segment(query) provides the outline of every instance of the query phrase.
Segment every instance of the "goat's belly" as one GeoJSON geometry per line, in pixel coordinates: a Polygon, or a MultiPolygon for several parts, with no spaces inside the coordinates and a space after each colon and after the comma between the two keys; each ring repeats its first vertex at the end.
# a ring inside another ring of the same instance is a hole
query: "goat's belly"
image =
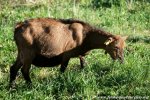
{"type": "Polygon", "coordinates": [[[51,67],[61,64],[62,58],[60,55],[49,58],[41,55],[38,55],[33,59],[32,64],[39,67],[51,67]]]}

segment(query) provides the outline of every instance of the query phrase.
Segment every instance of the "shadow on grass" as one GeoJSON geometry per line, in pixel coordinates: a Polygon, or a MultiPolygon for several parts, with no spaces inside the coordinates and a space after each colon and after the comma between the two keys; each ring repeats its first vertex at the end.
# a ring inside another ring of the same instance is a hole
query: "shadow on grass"
{"type": "Polygon", "coordinates": [[[104,75],[109,73],[113,67],[113,64],[111,65],[112,64],[108,65],[103,65],[99,63],[96,63],[92,65],[92,69],[90,69],[94,71],[93,72],[99,75],[104,75]]]}
{"type": "MultiPolygon", "coordinates": [[[[87,66],[85,66],[85,68],[81,70],[80,67],[80,65],[76,65],[71,68],[70,70],[66,70],[66,72],[61,74],[62,73],[59,73],[54,77],[50,79],[43,79],[46,81],[51,80],[49,81],[51,82],[47,82],[43,84],[48,85],[46,84],[49,83],[51,86],[52,84],[51,89],[50,91],[52,95],[53,95],[55,99],[62,99],[63,95],[67,95],[67,96],[72,98],[72,95],[77,95],[77,93],[84,93],[85,89],[88,88],[93,85],[95,89],[97,87],[95,83],[94,82],[98,81],[99,78],[106,75],[111,71],[112,67],[111,65],[107,65],[105,66],[101,64],[97,63],[90,65],[93,67],[87,66]],[[97,77],[97,79],[95,80],[92,78],[97,77]]],[[[83,95],[82,97],[80,96],[75,96],[79,99],[82,99],[83,95]]]]}
{"type": "Polygon", "coordinates": [[[99,88],[106,87],[110,88],[115,87],[117,87],[121,85],[125,85],[131,83],[132,83],[133,80],[136,80],[130,69],[124,70],[120,69],[120,68],[118,69],[119,66],[123,66],[122,65],[116,64],[114,63],[116,62],[104,65],[98,63],[91,65],[94,67],[90,70],[94,71],[92,72],[95,73],[96,81],[99,87],[99,88]],[[120,74],[115,73],[117,72],[120,74]]]}
{"type": "MultiPolygon", "coordinates": [[[[97,62],[88,66],[84,66],[86,67],[82,70],[78,70],[80,69],[80,66],[79,65],[75,65],[71,70],[66,70],[66,72],[61,74],[62,73],[58,73],[54,75],[49,78],[48,77],[38,82],[34,84],[33,83],[33,89],[35,89],[37,91],[44,90],[45,95],[51,95],[56,99],[63,99],[62,97],[67,95],[67,96],[72,98],[72,95],[76,95],[77,98],[78,96],[78,99],[82,99],[83,98],[76,93],[84,93],[87,88],[91,89],[91,87],[92,85],[94,89],[91,91],[95,90],[102,89],[105,87],[110,88],[114,86],[117,86],[115,82],[114,82],[110,79],[105,79],[108,78],[112,78],[110,75],[112,71],[115,67],[113,63],[106,64],[102,64],[98,62],[97,62]],[[40,84],[38,83],[40,82],[40,84]]],[[[32,88],[30,89],[27,88],[26,84],[25,84],[21,82],[21,83],[18,84],[17,91],[21,91],[19,90],[26,91],[30,91],[32,88]]],[[[100,93],[100,95],[106,95],[110,95],[108,91],[105,92],[100,93]],[[106,93],[108,92],[108,94],[106,93]]],[[[119,79],[120,80],[116,80],[119,85],[121,81],[122,83],[122,79],[120,79],[124,76],[120,76],[119,79]]],[[[54,70],[57,71],[59,70],[54,70]]],[[[116,78],[118,78],[117,76],[116,78]]],[[[21,81],[23,81],[22,79],[21,81]]]]}
{"type": "Polygon", "coordinates": [[[128,41],[134,43],[139,42],[150,43],[150,36],[129,36],[127,40],[128,41]]]}

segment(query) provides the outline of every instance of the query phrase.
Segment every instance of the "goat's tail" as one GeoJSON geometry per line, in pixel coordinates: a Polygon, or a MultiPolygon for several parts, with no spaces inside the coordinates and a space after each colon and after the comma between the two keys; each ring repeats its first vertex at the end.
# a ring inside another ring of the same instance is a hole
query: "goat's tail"
{"type": "Polygon", "coordinates": [[[17,23],[15,27],[14,34],[14,39],[17,45],[18,43],[17,42],[26,37],[23,36],[23,33],[28,31],[28,28],[30,24],[29,21],[25,20],[27,21],[17,23]]]}
{"type": "Polygon", "coordinates": [[[18,22],[15,27],[14,34],[14,38],[15,40],[15,35],[20,33],[24,32],[26,28],[27,28],[29,24],[28,21],[23,21],[25,22],[18,22]]]}

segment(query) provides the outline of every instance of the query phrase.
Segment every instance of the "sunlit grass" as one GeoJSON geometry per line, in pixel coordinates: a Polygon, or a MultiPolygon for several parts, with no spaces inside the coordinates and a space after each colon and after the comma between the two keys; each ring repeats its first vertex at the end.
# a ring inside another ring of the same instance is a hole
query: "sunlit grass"
{"type": "Polygon", "coordinates": [[[51,0],[51,3],[47,3],[27,4],[25,2],[11,3],[5,4],[1,10],[0,17],[1,18],[0,25],[0,91],[0,99],[8,100],[13,99],[15,100],[20,99],[30,100],[31,99],[45,100],[62,99],[90,99],[96,98],[100,96],[134,96],[138,95],[143,96],[150,96],[150,36],[150,4],[146,2],[134,2],[130,4],[131,8],[129,8],[128,4],[121,3],[121,6],[114,5],[111,7],[103,7],[93,8],[93,5],[91,3],[92,0],[81,0],[81,2],[75,4],[68,0],[65,3],[65,0],[58,0],[55,2],[51,0]],[[9,69],[15,60],[17,55],[16,46],[13,40],[13,36],[14,26],[16,22],[21,21],[32,18],[36,18],[38,17],[42,17],[67,18],[76,18],[88,22],[93,26],[102,28],[105,30],[114,34],[128,35],[129,37],[127,40],[127,48],[125,51],[125,63],[121,65],[119,62],[113,62],[109,56],[110,55],[105,55],[103,50],[93,50],[90,54],[86,56],[86,62],[87,64],[84,69],[80,70],[79,59],[77,58],[73,59],[69,62],[69,66],[64,74],[59,73],[59,66],[52,68],[39,68],[32,66],[30,75],[33,82],[33,86],[31,89],[27,88],[27,87],[23,78],[20,71],[16,81],[17,85],[17,89],[10,92],[8,88],[9,74],[9,69]],[[25,4],[27,5],[20,5],[25,4]]]}

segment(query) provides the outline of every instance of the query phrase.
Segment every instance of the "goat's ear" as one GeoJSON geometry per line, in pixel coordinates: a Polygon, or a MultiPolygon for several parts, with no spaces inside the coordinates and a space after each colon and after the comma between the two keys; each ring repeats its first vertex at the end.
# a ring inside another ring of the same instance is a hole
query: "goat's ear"
{"type": "Polygon", "coordinates": [[[104,44],[107,45],[108,45],[113,42],[114,39],[111,37],[107,39],[104,44]]]}
{"type": "Polygon", "coordinates": [[[129,36],[124,36],[121,38],[125,41],[128,37],[129,36]]]}

